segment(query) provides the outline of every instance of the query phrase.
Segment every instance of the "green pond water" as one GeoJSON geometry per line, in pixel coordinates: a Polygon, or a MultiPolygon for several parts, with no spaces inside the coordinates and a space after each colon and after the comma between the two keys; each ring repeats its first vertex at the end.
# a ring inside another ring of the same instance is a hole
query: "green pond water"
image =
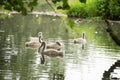
{"type": "Polygon", "coordinates": [[[106,25],[104,21],[100,20],[84,20],[79,23],[74,23],[74,19],[70,19],[52,16],[36,15],[29,15],[25,16],[17,15],[13,15],[13,17],[8,18],[0,19],[0,80],[102,80],[104,71],[107,71],[114,63],[115,61],[120,59],[120,47],[116,45],[109,35],[106,31],[105,29],[107,25],[106,25]],[[43,33],[43,40],[47,42],[52,42],[59,41],[64,45],[62,49],[64,51],[64,55],[61,59],[61,57],[53,57],[45,56],[45,63],[43,64],[40,63],[40,56],[37,51],[39,50],[35,49],[29,48],[25,46],[25,42],[27,42],[30,36],[37,36],[39,31],[43,33]],[[72,40],[75,38],[81,37],[83,31],[84,32],[86,33],[87,44],[86,44],[84,49],[81,48],[81,45],[77,45],[72,43],[72,40]]]}

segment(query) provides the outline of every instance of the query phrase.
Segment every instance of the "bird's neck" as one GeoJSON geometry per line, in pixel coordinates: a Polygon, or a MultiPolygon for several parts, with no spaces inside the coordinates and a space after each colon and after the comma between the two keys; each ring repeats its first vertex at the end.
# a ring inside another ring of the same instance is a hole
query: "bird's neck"
{"type": "Polygon", "coordinates": [[[39,37],[39,42],[41,43],[42,42],[41,37],[40,35],[39,37]]]}

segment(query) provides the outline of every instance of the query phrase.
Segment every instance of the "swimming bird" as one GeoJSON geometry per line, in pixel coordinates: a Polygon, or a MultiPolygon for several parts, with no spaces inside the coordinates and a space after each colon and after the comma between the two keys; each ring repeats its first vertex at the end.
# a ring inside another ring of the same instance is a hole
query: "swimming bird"
{"type": "MultiPolygon", "coordinates": [[[[42,39],[42,32],[39,32],[38,35],[38,37],[30,37],[30,41],[25,43],[26,47],[37,48],[41,45],[42,39]]],[[[45,48],[49,49],[53,49],[60,50],[62,48],[62,44],[61,43],[57,41],[58,42],[46,44],[47,47],[45,48]]]]}
{"type": "Polygon", "coordinates": [[[73,22],[77,24],[84,22],[83,21],[83,19],[79,18],[80,19],[77,19],[73,22]]]}
{"type": "MultiPolygon", "coordinates": [[[[54,49],[59,50],[63,47],[62,46],[60,42],[54,42],[56,43],[52,43],[46,44],[46,48],[49,49],[54,49]]],[[[37,48],[40,46],[42,41],[41,40],[39,41],[30,41],[25,43],[26,47],[37,48]]]]}
{"type": "Polygon", "coordinates": [[[53,49],[60,50],[62,48],[62,44],[61,43],[57,41],[58,42],[47,44],[46,48],[49,49],[53,49]]]}
{"type": "Polygon", "coordinates": [[[38,37],[30,37],[30,41],[25,43],[26,47],[37,48],[39,47],[42,41],[42,32],[39,32],[38,35],[38,37]]]}
{"type": "Polygon", "coordinates": [[[80,38],[73,39],[75,40],[73,42],[76,44],[86,44],[86,42],[85,33],[82,33],[82,37],[80,38]]]}
{"type": "Polygon", "coordinates": [[[37,37],[29,37],[29,41],[39,41],[39,38],[37,37]]]}
{"type": "Polygon", "coordinates": [[[46,49],[46,47],[47,47],[45,42],[42,42],[40,47],[38,48],[38,52],[41,53],[42,56],[45,55],[52,57],[57,57],[58,56],[63,57],[63,51],[59,51],[55,49],[46,49]]]}
{"type": "Polygon", "coordinates": [[[74,41],[74,44],[81,44],[83,50],[85,47],[86,42],[87,43],[85,36],[85,33],[82,33],[82,37],[80,38],[74,39],[73,43],[74,41]]]}

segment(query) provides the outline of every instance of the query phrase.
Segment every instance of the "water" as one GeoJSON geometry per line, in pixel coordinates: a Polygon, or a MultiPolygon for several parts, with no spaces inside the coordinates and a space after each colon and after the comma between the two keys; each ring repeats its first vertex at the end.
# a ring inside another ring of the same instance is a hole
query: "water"
{"type": "Polygon", "coordinates": [[[120,47],[116,45],[107,32],[105,31],[106,25],[103,21],[99,20],[98,21],[92,20],[82,20],[84,21],[78,24],[74,24],[74,21],[70,19],[66,19],[58,17],[34,15],[23,16],[19,15],[13,15],[13,17],[9,18],[1,19],[0,22],[0,80],[102,80],[104,71],[107,71],[114,63],[115,61],[120,59],[120,47]],[[64,46],[62,50],[65,52],[63,58],[59,57],[54,57],[54,58],[46,56],[45,57],[45,64],[40,64],[40,56],[37,52],[37,49],[34,49],[25,47],[25,42],[29,40],[27,39],[31,36],[36,36],[39,31],[43,32],[43,39],[47,42],[52,42],[59,41],[64,44],[64,46]],[[87,43],[84,49],[81,48],[81,45],[77,45],[72,43],[72,39],[79,37],[81,37],[83,31],[84,32],[86,33],[87,43]]]}

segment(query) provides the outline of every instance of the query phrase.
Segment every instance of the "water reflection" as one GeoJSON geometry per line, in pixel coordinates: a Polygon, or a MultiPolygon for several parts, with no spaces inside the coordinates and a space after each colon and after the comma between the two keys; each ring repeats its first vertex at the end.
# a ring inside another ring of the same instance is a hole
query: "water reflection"
{"type": "Polygon", "coordinates": [[[64,21],[59,17],[46,16],[34,15],[23,16],[19,15],[12,15],[15,17],[3,19],[0,20],[0,73],[0,80],[102,80],[104,71],[108,70],[113,63],[120,58],[120,47],[115,44],[112,40],[108,34],[105,29],[106,25],[103,21],[99,21],[89,20],[89,23],[86,19],[80,23],[75,24],[73,19],[68,19],[64,21]],[[25,43],[31,35],[32,37],[36,36],[40,31],[43,32],[43,39],[47,42],[52,42],[59,41],[63,43],[64,45],[63,49],[65,52],[63,58],[57,57],[52,58],[48,56],[45,56],[46,60],[44,64],[40,64],[40,56],[37,51],[37,49],[33,49],[25,47],[25,43]],[[78,38],[81,37],[83,31],[84,32],[86,33],[87,44],[86,44],[84,49],[81,48],[81,45],[76,45],[71,42],[74,38],[78,38]]]}

